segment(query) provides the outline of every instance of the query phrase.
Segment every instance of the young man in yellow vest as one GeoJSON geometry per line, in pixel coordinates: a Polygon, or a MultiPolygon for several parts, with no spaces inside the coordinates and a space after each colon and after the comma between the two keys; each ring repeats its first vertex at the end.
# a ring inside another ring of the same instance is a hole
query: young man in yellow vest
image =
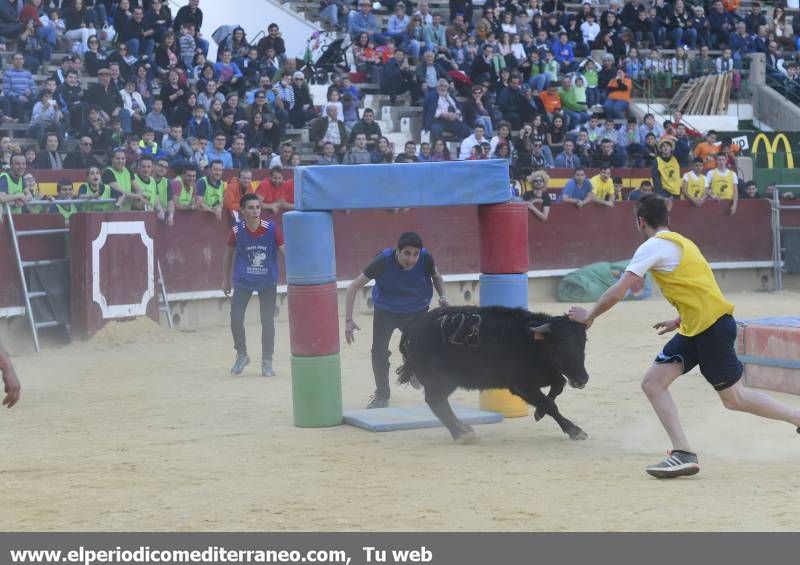
{"type": "MultiPolygon", "coordinates": [[[[103,184],[101,178],[101,173],[99,167],[92,166],[87,169],[87,181],[79,187],[78,198],[87,200],[98,199],[112,199],[112,192],[110,186],[103,184]]],[[[111,211],[115,205],[111,204],[93,204],[84,207],[84,211],[111,211]]],[[[121,205],[121,201],[117,202],[121,205]]]]}
{"type": "Polygon", "coordinates": [[[680,164],[673,154],[673,143],[668,139],[660,141],[659,148],[659,154],[653,162],[651,169],[651,175],[653,182],[655,193],[666,198],[675,199],[679,198],[681,193],[681,183],[680,164]]]}
{"type": "Polygon", "coordinates": [[[731,200],[730,215],[735,214],[738,203],[738,177],[736,173],[727,168],[727,156],[719,153],[716,157],[717,167],[707,173],[707,181],[709,189],[709,197],[715,200],[731,200]]]}
{"type": "Polygon", "coordinates": [[[644,377],[642,387],[671,440],[673,449],[662,462],[647,467],[647,473],[660,479],[697,474],[699,470],[698,457],[692,450],[681,425],[676,406],[667,388],[680,376],[698,365],[702,374],[718,393],[725,408],[792,423],[800,434],[800,410],[784,406],[765,394],[745,387],[741,383],[743,367],[734,350],[737,329],[733,314],[734,306],[725,299],[706,260],[692,241],[668,229],[669,217],[666,200],[656,195],[644,195],[636,204],[637,229],[648,238],[637,250],[621,279],[604,293],[590,310],[572,306],[569,312],[570,319],[590,326],[594,320],[622,300],[628,290],[641,288],[646,273],[650,270],[665,297],[678,311],[680,318],[656,323],[653,327],[663,334],[678,329],[678,333],[665,345],[644,377]]]}
{"type": "Polygon", "coordinates": [[[707,183],[706,175],[703,173],[704,165],[704,160],[698,157],[693,160],[693,170],[683,175],[681,189],[681,193],[685,199],[689,200],[696,206],[701,206],[708,196],[707,183]]]}

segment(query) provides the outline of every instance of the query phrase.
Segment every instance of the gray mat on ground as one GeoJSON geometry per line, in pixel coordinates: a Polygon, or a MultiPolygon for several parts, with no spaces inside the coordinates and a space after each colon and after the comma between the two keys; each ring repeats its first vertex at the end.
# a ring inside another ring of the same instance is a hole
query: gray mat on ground
{"type": "MultiPolygon", "coordinates": [[[[344,423],[371,431],[377,432],[438,427],[444,426],[425,404],[416,406],[392,407],[373,409],[350,410],[344,412],[344,423]]],[[[461,421],[466,424],[487,424],[501,422],[504,417],[499,413],[484,411],[462,406],[452,406],[454,412],[461,421]]]]}

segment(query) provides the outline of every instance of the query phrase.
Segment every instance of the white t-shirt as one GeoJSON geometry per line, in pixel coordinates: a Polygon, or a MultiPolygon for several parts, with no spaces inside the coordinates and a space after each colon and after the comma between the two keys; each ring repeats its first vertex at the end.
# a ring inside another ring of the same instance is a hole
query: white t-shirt
{"type": "Polygon", "coordinates": [[[669,273],[675,271],[681,261],[682,255],[682,248],[674,242],[656,237],[652,237],[639,246],[626,270],[631,272],[640,277],[644,277],[646,273],[650,270],[669,273]]]}
{"type": "Polygon", "coordinates": [[[697,180],[702,179],[704,182],[704,186],[707,187],[708,185],[708,180],[707,176],[703,175],[698,175],[693,171],[689,171],[683,175],[682,180],[688,183],[691,180],[697,180]]]}

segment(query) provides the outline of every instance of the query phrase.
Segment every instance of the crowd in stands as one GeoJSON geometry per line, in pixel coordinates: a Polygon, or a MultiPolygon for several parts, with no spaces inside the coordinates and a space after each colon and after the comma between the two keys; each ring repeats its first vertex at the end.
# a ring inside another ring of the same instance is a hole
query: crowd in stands
{"type": "MultiPolygon", "coordinates": [[[[789,22],[783,6],[741,8],[739,0],[615,0],[566,5],[562,0],[487,0],[479,9],[469,0],[450,0],[448,13],[431,13],[427,0],[382,2],[391,14],[384,29],[368,0],[321,0],[320,18],[352,41],[349,52],[355,72],[336,74],[323,101],[312,99],[308,67],[287,53],[278,25],[270,24],[264,37],[251,44],[240,26],[221,41],[216,62],[207,60],[209,43],[200,33],[203,17],[198,0],[191,0],[173,16],[167,1],[149,0],[0,0],[0,51],[15,46],[3,64],[0,122],[10,126],[24,124],[37,146],[15,147],[12,138],[2,137],[0,196],[36,192],[24,170],[81,168],[90,172],[78,196],[107,195],[120,207],[150,207],[168,222],[174,209],[199,208],[220,216],[225,199],[222,170],[236,169],[242,191],[257,190],[274,210],[291,207],[291,181],[281,171],[308,161],[287,138],[287,129],[307,129],[317,165],[337,165],[497,158],[506,160],[520,192],[535,194],[537,174],[552,168],[652,168],[653,190],[680,197],[680,172],[699,158],[708,182],[706,197],[734,197],[719,188],[719,175],[745,186],[736,169],[736,144],[691,129],[679,113],[660,123],[650,113],[640,121],[629,114],[635,87],[646,81],[670,90],[687,78],[742,70],[750,53],[764,52],[769,76],[786,90],[800,89],[800,74],[793,54],[800,44],[800,17],[789,22]],[[364,107],[359,81],[374,81],[393,106],[401,98],[415,108],[428,141],[395,147],[382,131],[373,108],[364,107]],[[247,179],[257,167],[272,169],[260,188],[247,179]],[[67,50],[51,73],[50,54],[67,50]],[[67,139],[77,148],[65,154],[60,148],[67,139]],[[178,174],[173,182],[165,177],[169,168],[178,174]]],[[[598,201],[613,202],[616,193],[606,174],[598,201]]]]}

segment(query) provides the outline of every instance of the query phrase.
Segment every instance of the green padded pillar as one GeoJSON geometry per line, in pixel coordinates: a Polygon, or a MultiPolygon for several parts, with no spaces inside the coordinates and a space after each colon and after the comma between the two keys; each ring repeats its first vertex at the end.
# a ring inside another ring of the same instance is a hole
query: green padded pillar
{"type": "Polygon", "coordinates": [[[343,417],[342,408],[341,375],[340,355],[337,353],[332,355],[309,357],[303,357],[291,356],[294,425],[298,427],[327,427],[341,425],[343,417]]]}

